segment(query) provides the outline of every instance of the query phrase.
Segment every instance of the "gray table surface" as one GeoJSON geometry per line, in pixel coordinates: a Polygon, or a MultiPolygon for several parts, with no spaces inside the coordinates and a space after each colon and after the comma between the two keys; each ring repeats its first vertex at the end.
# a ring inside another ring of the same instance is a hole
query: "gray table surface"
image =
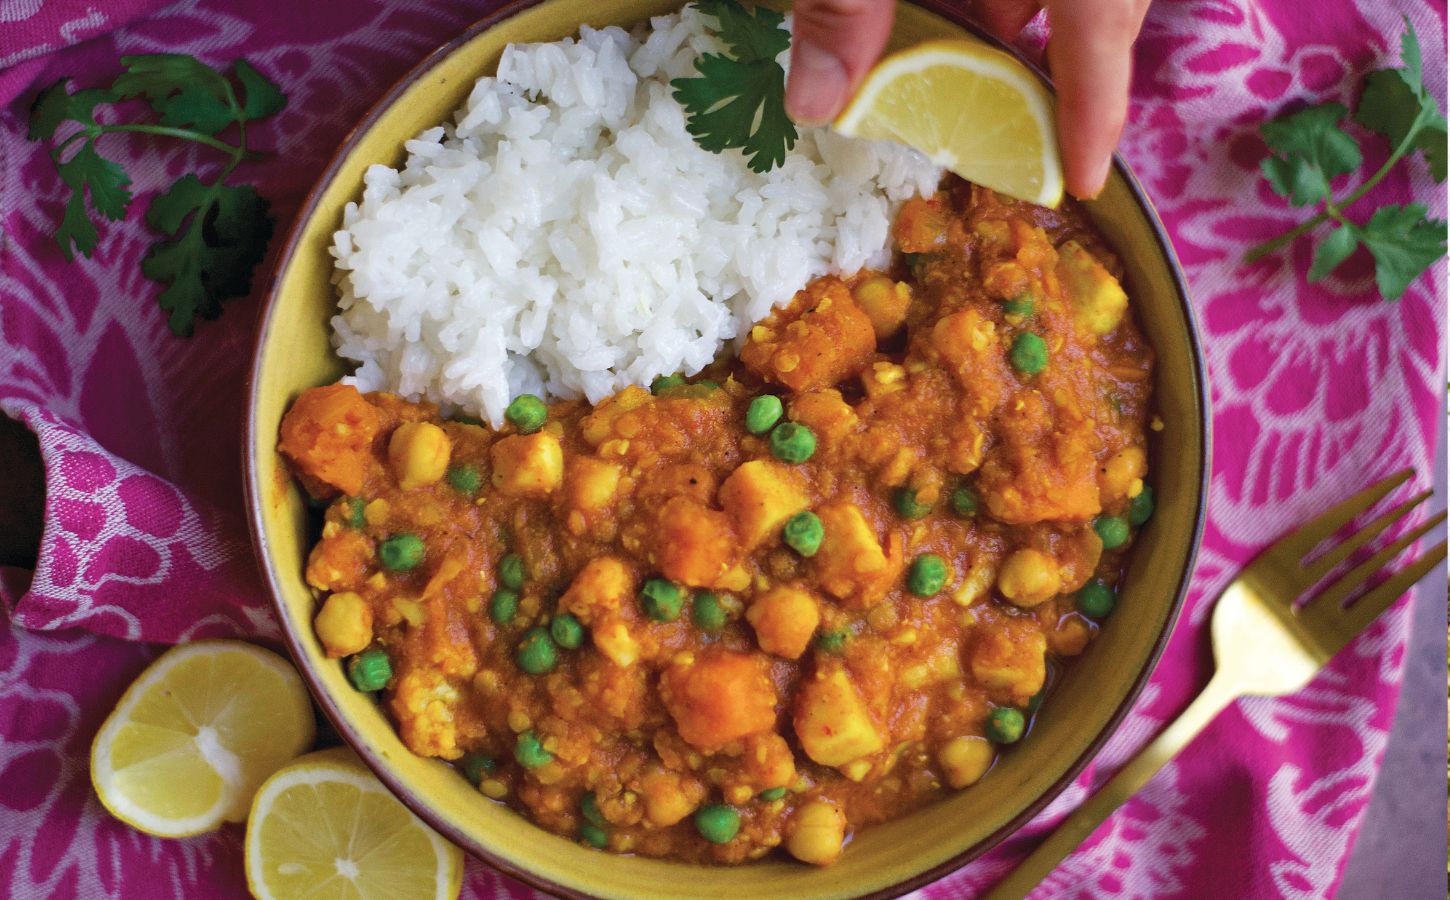
{"type": "MultiPolygon", "coordinates": [[[[1402,691],[1381,773],[1377,780],[1362,831],[1354,847],[1339,893],[1340,900],[1380,900],[1391,897],[1412,900],[1446,897],[1446,874],[1442,866],[1447,852],[1446,761],[1446,568],[1443,564],[1418,586],[1402,691]]],[[[1446,508],[1446,416],[1442,414],[1436,469],[1435,509],[1446,508]]]]}

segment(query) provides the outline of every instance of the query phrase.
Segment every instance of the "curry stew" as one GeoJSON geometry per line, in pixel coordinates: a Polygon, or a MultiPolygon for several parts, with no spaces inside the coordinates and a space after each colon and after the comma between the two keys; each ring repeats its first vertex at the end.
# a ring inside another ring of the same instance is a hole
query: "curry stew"
{"type": "Polygon", "coordinates": [[[303,392],[282,422],[280,449],[311,496],[327,505],[305,577],[323,598],[314,627],[359,690],[378,690],[407,747],[452,762],[487,797],[513,805],[544,827],[605,849],[692,861],[735,864],[783,848],[804,862],[831,863],[853,830],[904,814],[983,777],[1002,748],[1022,737],[1053,673],[1088,645],[1111,605],[1133,535],[1152,511],[1145,481],[1153,354],[1131,318],[1116,259],[1075,210],[1045,211],[952,179],[934,199],[908,201],[894,226],[899,259],[893,272],[819,278],[752,330],[738,357],[689,380],[671,377],[588,404],[516,399],[500,431],[423,404],[337,385],[303,392]]]}

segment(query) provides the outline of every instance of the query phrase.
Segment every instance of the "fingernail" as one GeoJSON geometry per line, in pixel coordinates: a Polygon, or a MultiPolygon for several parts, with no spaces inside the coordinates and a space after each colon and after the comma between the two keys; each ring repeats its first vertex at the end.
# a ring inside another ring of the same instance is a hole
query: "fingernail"
{"type": "Polygon", "coordinates": [[[1082,200],[1089,200],[1097,198],[1101,193],[1104,187],[1108,176],[1111,163],[1111,157],[1107,157],[1098,162],[1095,167],[1079,186],[1087,189],[1082,191],[1072,191],[1074,196],[1082,200]]]}
{"type": "Polygon", "coordinates": [[[846,71],[840,60],[827,50],[811,43],[802,43],[794,51],[786,97],[787,112],[794,121],[803,125],[819,125],[831,121],[844,105],[848,82],[846,71]]]}

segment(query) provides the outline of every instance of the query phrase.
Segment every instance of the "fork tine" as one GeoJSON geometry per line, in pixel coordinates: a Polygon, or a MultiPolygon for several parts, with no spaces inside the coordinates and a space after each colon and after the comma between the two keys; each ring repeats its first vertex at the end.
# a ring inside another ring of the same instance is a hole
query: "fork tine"
{"type": "Polygon", "coordinates": [[[1446,521],[1446,512],[1441,512],[1382,549],[1369,559],[1349,571],[1308,601],[1300,613],[1303,622],[1311,628],[1324,627],[1333,628],[1332,620],[1342,620],[1346,614],[1342,607],[1348,596],[1412,543],[1433,529],[1446,521]]]}
{"type": "Polygon", "coordinates": [[[1345,612],[1342,627],[1347,639],[1361,632],[1412,586],[1418,582],[1447,555],[1447,543],[1442,541],[1419,559],[1396,574],[1359,599],[1345,612]]]}
{"type": "Polygon", "coordinates": [[[1433,495],[1433,491],[1427,490],[1382,515],[1342,542],[1326,551],[1313,562],[1305,566],[1304,571],[1309,585],[1316,583],[1351,554],[1380,534],[1387,528],[1425,500],[1433,495]]]}
{"type": "Polygon", "coordinates": [[[1342,501],[1281,539],[1270,549],[1274,556],[1297,565],[1316,546],[1413,476],[1414,469],[1405,469],[1390,476],[1342,501]]]}

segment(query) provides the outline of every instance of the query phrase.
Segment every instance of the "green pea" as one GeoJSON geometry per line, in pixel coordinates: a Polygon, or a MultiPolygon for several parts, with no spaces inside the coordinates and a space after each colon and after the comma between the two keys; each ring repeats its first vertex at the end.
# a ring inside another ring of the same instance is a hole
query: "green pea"
{"type": "Polygon", "coordinates": [[[457,414],[449,418],[450,422],[481,428],[485,426],[483,420],[477,417],[459,414],[457,414]]]}
{"type": "Polygon", "coordinates": [[[706,391],[713,391],[721,389],[719,383],[708,379],[704,379],[694,382],[692,386],[706,391]]]}
{"type": "Polygon", "coordinates": [[[892,504],[898,514],[907,519],[916,519],[927,515],[931,510],[931,505],[920,502],[918,493],[915,489],[903,486],[896,489],[892,495],[892,504]]]}
{"type": "Polygon", "coordinates": [[[652,394],[657,395],[668,389],[685,383],[685,379],[681,376],[677,374],[657,377],[651,382],[650,389],[652,394]]]}
{"type": "Polygon", "coordinates": [[[783,541],[803,556],[812,557],[818,552],[824,536],[823,524],[815,512],[803,511],[791,517],[782,530],[783,541]]]}
{"type": "Polygon", "coordinates": [[[717,844],[726,844],[735,837],[740,827],[740,816],[735,810],[728,806],[720,804],[709,804],[702,807],[695,813],[693,820],[698,833],[708,841],[717,844]]]}
{"type": "Polygon", "coordinates": [[[965,518],[970,518],[977,514],[979,507],[979,501],[975,492],[970,487],[962,486],[953,491],[950,500],[951,507],[956,514],[965,518]]]}
{"type": "Polygon", "coordinates": [[[727,622],[727,614],[717,595],[708,591],[700,591],[695,593],[692,603],[691,615],[693,623],[701,630],[710,633],[716,633],[722,630],[727,622]]]}
{"type": "Polygon", "coordinates": [[[608,823],[604,818],[599,808],[596,794],[592,791],[584,793],[581,798],[581,814],[586,821],[601,828],[606,827],[608,823]]]}
{"type": "Polygon", "coordinates": [[[517,591],[522,589],[527,579],[527,575],[524,562],[518,554],[508,553],[500,561],[498,569],[499,579],[503,586],[512,590],[517,591]]]}
{"type": "Polygon", "coordinates": [[[770,433],[769,441],[772,454],[783,462],[797,464],[807,461],[814,454],[816,447],[816,438],[808,427],[795,422],[786,422],[778,425],[770,433]]]}
{"type": "Polygon", "coordinates": [[[512,401],[505,410],[505,419],[514,425],[520,434],[530,434],[539,430],[547,419],[547,407],[539,397],[526,393],[519,396],[512,401]]]}
{"type": "Polygon", "coordinates": [[[535,769],[552,762],[554,758],[553,754],[546,750],[534,731],[529,730],[519,734],[516,740],[514,752],[516,761],[526,769],[535,769]]]}
{"type": "Polygon", "coordinates": [[[945,560],[940,555],[927,553],[919,556],[912,563],[908,572],[908,589],[917,596],[928,597],[940,592],[946,585],[950,570],[945,560]]]}
{"type": "Polygon", "coordinates": [[[851,636],[851,631],[844,629],[833,629],[819,634],[815,639],[815,645],[821,651],[833,655],[842,655],[851,636]]]}
{"type": "Polygon", "coordinates": [[[768,802],[773,802],[781,799],[786,795],[787,791],[786,787],[781,786],[768,789],[761,792],[757,795],[758,799],[768,802]]]}
{"type": "Polygon", "coordinates": [[[608,844],[608,833],[602,828],[590,823],[582,823],[579,830],[579,836],[585,843],[597,849],[605,849],[608,844]]]}
{"type": "Polygon", "coordinates": [[[541,675],[549,673],[556,667],[558,660],[557,648],[548,630],[541,627],[535,627],[527,632],[517,650],[516,659],[520,668],[531,675],[541,675]]]}
{"type": "Polygon", "coordinates": [[[746,412],[745,421],[746,428],[751,434],[760,435],[769,432],[783,416],[783,404],[778,396],[768,394],[754,398],[749,405],[746,412]]]}
{"type": "Polygon", "coordinates": [[[932,253],[903,253],[903,261],[912,277],[919,279],[923,277],[927,267],[940,254],[932,253]]]}
{"type": "Polygon", "coordinates": [[[446,478],[450,486],[461,493],[468,495],[472,495],[477,492],[482,482],[481,475],[477,467],[469,465],[449,467],[446,474],[446,478]]]}
{"type": "Polygon", "coordinates": [[[562,613],[554,618],[550,625],[550,634],[555,642],[561,647],[568,649],[576,649],[582,645],[585,634],[585,628],[576,616],[569,613],[562,613]]]}
{"type": "Polygon", "coordinates": [[[1152,488],[1145,485],[1140,493],[1130,500],[1127,513],[1127,517],[1130,524],[1135,527],[1139,527],[1146,523],[1151,517],[1155,508],[1152,488]]]}
{"type": "Polygon", "coordinates": [[[1116,516],[1100,516],[1093,522],[1093,527],[1102,542],[1103,549],[1108,550],[1115,549],[1124,545],[1128,541],[1130,534],[1130,527],[1126,519],[1116,516]]]}
{"type": "Polygon", "coordinates": [[[1002,306],[1004,313],[1015,316],[1026,317],[1032,316],[1036,310],[1030,294],[1024,293],[1012,299],[1004,302],[1002,306]]]}
{"type": "Polygon", "coordinates": [[[352,658],[348,665],[349,680],[356,690],[367,693],[381,690],[392,677],[391,663],[387,653],[383,649],[374,647],[363,651],[352,658]]]}
{"type": "Polygon", "coordinates": [[[497,768],[496,763],[490,756],[480,753],[471,753],[466,756],[457,764],[465,778],[474,786],[478,786],[485,775],[494,772],[497,768]]]}
{"type": "Polygon", "coordinates": [[[988,739],[999,744],[1009,744],[1014,743],[1022,737],[1026,726],[1025,718],[1019,710],[1009,707],[1002,707],[993,710],[989,716],[986,729],[988,739]]]}
{"type": "Polygon", "coordinates": [[[316,497],[304,492],[304,501],[307,507],[312,510],[321,511],[325,510],[330,504],[326,498],[316,497]]]}
{"type": "Polygon", "coordinates": [[[423,542],[416,534],[404,533],[392,537],[382,542],[379,548],[379,556],[385,568],[398,572],[411,571],[423,561],[425,553],[423,542]]]}
{"type": "Polygon", "coordinates": [[[348,512],[347,525],[351,528],[360,530],[366,527],[366,520],[365,515],[366,501],[361,498],[351,498],[348,502],[348,512]]]}
{"type": "Polygon", "coordinates": [[[685,593],[682,587],[664,579],[648,579],[640,591],[640,602],[647,616],[655,621],[668,622],[676,621],[682,612],[685,593]]]}
{"type": "Polygon", "coordinates": [[[1036,375],[1044,370],[1048,363],[1048,351],[1046,343],[1041,336],[1030,332],[1023,332],[1016,337],[1009,352],[1009,358],[1014,368],[1023,375],[1036,375]]]}
{"type": "Polygon", "coordinates": [[[1113,589],[1100,579],[1093,579],[1086,584],[1077,592],[1076,599],[1077,608],[1083,615],[1096,619],[1104,618],[1112,612],[1115,606],[1115,597],[1113,589]]]}
{"type": "Polygon", "coordinates": [[[514,591],[503,588],[494,592],[490,600],[489,613],[492,620],[499,625],[507,625],[517,613],[519,605],[519,595],[514,591]]]}

